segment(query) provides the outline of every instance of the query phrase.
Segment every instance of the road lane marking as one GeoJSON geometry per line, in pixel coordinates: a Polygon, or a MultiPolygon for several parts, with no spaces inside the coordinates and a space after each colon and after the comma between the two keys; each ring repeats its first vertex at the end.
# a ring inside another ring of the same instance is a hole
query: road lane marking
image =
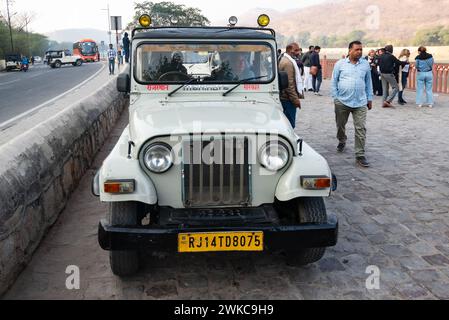
{"type": "Polygon", "coordinates": [[[16,80],[10,81],[8,82],[0,83],[0,86],[9,84],[17,82],[23,79],[18,79],[16,80]]]}
{"type": "MultiPolygon", "coordinates": [[[[13,144],[15,140],[24,135],[30,132],[35,128],[43,124],[41,123],[37,123],[37,124],[16,136],[7,142],[3,144],[0,144],[0,149],[4,146],[9,144],[13,144]]],[[[66,112],[69,109],[80,102],[80,100],[79,100],[62,109],[49,118],[44,121],[48,121],[57,117],[62,113],[66,112]]],[[[84,99],[88,99],[99,91],[103,90],[104,88],[108,86],[111,80],[109,80],[102,86],[96,91],[92,92],[85,97],[84,99]]]]}
{"type": "Polygon", "coordinates": [[[106,66],[102,65],[101,69],[98,71],[93,75],[81,83],[67,91],[66,91],[59,95],[37,106],[6,121],[2,123],[0,123],[0,130],[4,129],[6,127],[12,123],[24,117],[29,114],[34,112],[59,99],[64,96],[76,90],[94,78],[104,70],[106,66]]]}

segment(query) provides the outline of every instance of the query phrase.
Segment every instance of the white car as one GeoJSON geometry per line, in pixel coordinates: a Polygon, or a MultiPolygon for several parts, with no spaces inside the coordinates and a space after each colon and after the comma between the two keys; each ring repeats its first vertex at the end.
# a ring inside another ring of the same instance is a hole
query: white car
{"type": "Polygon", "coordinates": [[[46,62],[50,67],[55,68],[59,68],[63,65],[72,64],[70,65],[77,66],[81,66],[83,62],[81,56],[77,55],[72,55],[69,51],[65,50],[51,50],[46,52],[46,57],[45,55],[46,62]]]}
{"type": "Polygon", "coordinates": [[[128,72],[118,75],[117,84],[118,91],[129,94],[129,124],[93,179],[92,191],[102,202],[109,203],[109,218],[100,220],[98,234],[100,248],[110,251],[110,262],[113,273],[119,276],[131,275],[137,271],[141,262],[139,251],[154,250],[158,252],[168,250],[183,254],[202,252],[252,251],[260,253],[271,250],[284,250],[291,264],[301,265],[315,262],[323,257],[326,247],[337,244],[338,222],[336,215],[327,212],[324,201],[336,187],[336,179],[324,158],[297,136],[284,113],[280,99],[280,91],[288,87],[288,75],[278,71],[276,52],[277,48],[274,30],[265,28],[194,27],[164,28],[152,27],[133,29],[131,47],[134,55],[128,72]],[[182,52],[186,65],[179,58],[178,52],[182,52]],[[199,52],[202,59],[190,59],[199,52]]]}

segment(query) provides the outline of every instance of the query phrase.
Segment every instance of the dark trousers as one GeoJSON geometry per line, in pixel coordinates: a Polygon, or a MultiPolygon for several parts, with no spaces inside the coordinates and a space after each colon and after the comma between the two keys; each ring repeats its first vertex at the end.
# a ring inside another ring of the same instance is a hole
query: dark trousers
{"type": "Polygon", "coordinates": [[[114,74],[115,66],[115,59],[110,59],[109,62],[109,70],[110,74],[114,74]]]}
{"type": "Polygon", "coordinates": [[[371,73],[372,80],[373,86],[373,94],[376,95],[383,95],[382,84],[381,79],[380,81],[380,76],[377,72],[377,71],[372,70],[371,73]]]}
{"type": "Polygon", "coordinates": [[[401,81],[402,89],[398,94],[398,98],[399,102],[400,102],[404,101],[403,96],[403,92],[407,86],[408,78],[409,73],[407,72],[402,72],[402,77],[401,81]]]}
{"type": "Polygon", "coordinates": [[[322,71],[323,70],[319,69],[317,74],[313,76],[312,77],[312,85],[314,92],[319,92],[320,90],[321,85],[322,81],[322,71]]]}
{"type": "Polygon", "coordinates": [[[284,113],[288,119],[293,128],[295,128],[296,120],[296,115],[297,109],[293,103],[289,101],[285,100],[281,100],[282,105],[283,107],[284,113]]]}
{"type": "Polygon", "coordinates": [[[129,63],[129,50],[124,50],[125,56],[125,62],[128,63],[129,63]]]}

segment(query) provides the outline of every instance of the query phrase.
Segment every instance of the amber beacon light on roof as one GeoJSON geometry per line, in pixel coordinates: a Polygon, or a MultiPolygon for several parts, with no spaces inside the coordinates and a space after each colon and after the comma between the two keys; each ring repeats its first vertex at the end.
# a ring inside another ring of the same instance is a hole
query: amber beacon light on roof
{"type": "MultiPolygon", "coordinates": [[[[148,14],[144,14],[139,17],[139,23],[141,27],[146,28],[150,26],[152,22],[151,18],[148,14]]],[[[257,21],[258,25],[263,28],[268,26],[270,23],[270,17],[266,14],[262,14],[258,17],[257,21]]],[[[238,18],[235,16],[231,16],[229,19],[229,26],[233,27],[234,26],[238,23],[238,18]]],[[[178,24],[178,20],[175,16],[170,19],[171,24],[174,25],[178,24]]]]}

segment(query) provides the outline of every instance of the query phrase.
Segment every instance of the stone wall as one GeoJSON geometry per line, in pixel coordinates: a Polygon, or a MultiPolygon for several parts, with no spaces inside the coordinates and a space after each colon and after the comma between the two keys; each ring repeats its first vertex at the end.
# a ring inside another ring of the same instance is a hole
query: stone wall
{"type": "Polygon", "coordinates": [[[6,291],[29,261],[49,227],[53,225],[64,208],[72,192],[77,186],[82,176],[92,164],[94,158],[126,105],[126,99],[116,91],[114,79],[89,97],[72,106],[4,145],[0,146],[0,296],[6,291]]]}

